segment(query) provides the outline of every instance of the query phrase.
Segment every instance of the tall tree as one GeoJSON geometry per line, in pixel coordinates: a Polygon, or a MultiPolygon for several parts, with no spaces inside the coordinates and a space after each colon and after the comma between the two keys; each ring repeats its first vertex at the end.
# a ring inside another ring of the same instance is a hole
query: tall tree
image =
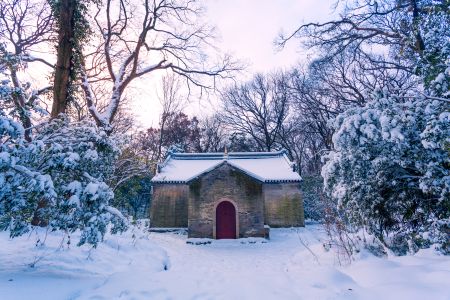
{"type": "Polygon", "coordinates": [[[161,160],[163,147],[166,143],[166,126],[168,122],[170,122],[173,117],[181,112],[183,108],[184,102],[180,94],[181,84],[178,78],[173,74],[168,74],[162,78],[162,88],[161,95],[159,95],[159,100],[162,107],[162,111],[160,115],[159,122],[159,139],[157,155],[157,161],[161,160]]]}
{"type": "Polygon", "coordinates": [[[218,152],[223,151],[227,143],[227,137],[226,130],[224,125],[221,121],[219,116],[215,114],[209,117],[200,120],[200,139],[197,146],[195,150],[197,152],[218,152]]]}
{"type": "Polygon", "coordinates": [[[150,166],[154,170],[156,164],[162,160],[167,154],[170,149],[177,149],[181,151],[188,152],[201,151],[200,143],[201,135],[201,128],[198,119],[195,117],[190,118],[182,112],[178,112],[169,114],[166,119],[164,129],[151,127],[137,135],[135,148],[139,149],[140,155],[149,167],[150,166]]]}
{"type": "Polygon", "coordinates": [[[276,149],[278,138],[284,122],[288,115],[289,99],[288,87],[284,75],[278,74],[264,75],[258,74],[248,83],[227,89],[222,95],[223,109],[220,115],[223,122],[232,130],[251,136],[255,140],[260,151],[270,151],[276,149]]]}
{"type": "Polygon", "coordinates": [[[319,56],[326,59],[333,58],[346,53],[359,63],[359,68],[367,70],[363,63],[369,62],[370,70],[382,69],[395,71],[400,70],[426,79],[424,82],[425,92],[429,94],[435,91],[431,85],[431,79],[440,73],[445,72],[446,66],[442,63],[447,55],[446,40],[449,34],[444,34],[439,43],[435,41],[436,36],[435,32],[444,32],[449,16],[448,0],[431,1],[427,0],[400,0],[396,1],[384,0],[378,1],[366,0],[360,1],[359,0],[337,2],[343,6],[340,17],[335,20],[323,23],[310,23],[302,25],[293,33],[287,36],[281,35],[277,44],[282,47],[293,38],[300,38],[307,47],[318,50],[319,56]]]}
{"type": "Polygon", "coordinates": [[[53,103],[50,117],[54,118],[62,113],[66,113],[69,102],[73,99],[77,84],[76,83],[82,60],[82,49],[90,32],[90,25],[88,19],[88,5],[91,0],[50,0],[49,3],[51,4],[54,18],[56,21],[58,38],[57,39],[57,58],[54,76],[53,97],[53,103]]]}
{"type": "Polygon", "coordinates": [[[202,91],[215,88],[215,78],[228,78],[237,67],[228,56],[223,57],[218,64],[211,64],[207,59],[205,49],[210,47],[213,36],[213,30],[201,21],[202,9],[198,1],[186,0],[165,0],[153,1],[143,0],[134,5],[125,0],[105,0],[105,5],[98,5],[94,16],[94,20],[97,27],[97,40],[92,41],[94,50],[86,54],[83,62],[82,87],[85,93],[88,109],[97,124],[109,130],[128,86],[137,79],[160,70],[168,70],[184,78],[189,87],[196,86],[202,91]],[[108,86],[108,98],[103,109],[96,104],[97,95],[94,88],[98,85],[108,86]]]}
{"type": "Polygon", "coordinates": [[[187,152],[193,152],[198,146],[200,135],[199,120],[195,117],[190,118],[185,114],[181,112],[170,116],[164,130],[163,136],[165,136],[163,146],[165,146],[165,155],[172,146],[175,146],[181,150],[187,152]]]}
{"type": "Polygon", "coordinates": [[[76,2],[78,0],[61,0],[53,4],[57,7],[53,8],[57,18],[58,30],[58,38],[56,70],[55,69],[53,92],[53,102],[51,114],[53,118],[58,116],[61,113],[65,113],[69,96],[69,83],[71,75],[74,71],[72,61],[73,54],[74,24],[74,13],[76,2]]]}

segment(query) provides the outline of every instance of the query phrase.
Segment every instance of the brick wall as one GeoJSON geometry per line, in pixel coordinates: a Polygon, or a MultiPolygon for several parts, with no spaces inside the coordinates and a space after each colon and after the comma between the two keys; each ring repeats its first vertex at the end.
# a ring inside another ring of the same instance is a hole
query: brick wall
{"type": "Polygon", "coordinates": [[[188,227],[188,193],[189,189],[187,185],[183,184],[153,184],[153,193],[152,202],[150,210],[150,217],[151,227],[188,227]]]}
{"type": "Polygon", "coordinates": [[[263,189],[264,201],[265,205],[264,210],[265,218],[265,222],[272,227],[304,226],[304,212],[303,201],[301,197],[299,183],[279,183],[275,184],[264,184],[263,189]]]}

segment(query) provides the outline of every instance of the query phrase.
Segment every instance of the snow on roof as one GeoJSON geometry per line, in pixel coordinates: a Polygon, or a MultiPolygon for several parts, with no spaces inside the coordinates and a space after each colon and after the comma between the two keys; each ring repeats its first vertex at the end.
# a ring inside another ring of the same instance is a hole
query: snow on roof
{"type": "Polygon", "coordinates": [[[153,177],[152,182],[161,183],[186,183],[214,169],[220,165],[226,163],[239,170],[260,181],[268,183],[273,182],[298,182],[302,179],[292,168],[293,164],[286,155],[285,151],[279,151],[277,152],[233,152],[228,154],[220,153],[171,153],[163,163],[158,166],[158,173],[153,177]]]}

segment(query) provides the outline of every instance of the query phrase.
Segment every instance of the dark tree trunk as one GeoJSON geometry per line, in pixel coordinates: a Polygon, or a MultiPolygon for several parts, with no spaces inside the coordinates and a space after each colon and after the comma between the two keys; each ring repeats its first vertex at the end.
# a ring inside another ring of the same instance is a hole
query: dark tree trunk
{"type": "Polygon", "coordinates": [[[69,89],[69,85],[72,69],[73,44],[74,30],[73,18],[76,0],[61,0],[58,8],[59,14],[58,21],[59,25],[57,55],[57,62],[55,72],[53,92],[53,104],[51,114],[52,119],[56,117],[61,113],[65,113],[66,111],[69,89]]]}
{"type": "Polygon", "coordinates": [[[37,209],[34,213],[33,218],[31,222],[31,225],[36,226],[44,227],[48,226],[48,220],[47,218],[42,216],[41,211],[45,209],[47,206],[47,201],[45,200],[40,200],[38,203],[38,205],[37,209]]]}
{"type": "Polygon", "coordinates": [[[418,24],[416,24],[420,21],[419,18],[419,9],[417,5],[417,0],[411,0],[411,4],[413,12],[413,25],[415,29],[415,37],[416,39],[415,43],[416,51],[421,55],[422,55],[424,50],[425,50],[425,45],[422,37],[419,30],[418,29],[418,24]]]}

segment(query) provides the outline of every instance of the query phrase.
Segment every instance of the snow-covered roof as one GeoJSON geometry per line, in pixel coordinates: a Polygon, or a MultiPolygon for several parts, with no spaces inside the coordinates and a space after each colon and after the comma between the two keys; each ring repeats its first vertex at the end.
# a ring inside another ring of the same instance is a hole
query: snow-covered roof
{"type": "Polygon", "coordinates": [[[285,151],[280,151],[276,152],[232,152],[227,154],[221,153],[170,153],[166,160],[158,166],[158,173],[153,177],[152,182],[159,183],[186,183],[216,168],[222,164],[228,164],[237,169],[262,182],[268,183],[283,182],[300,182],[301,178],[298,173],[293,170],[293,164],[287,156],[285,151]]]}

